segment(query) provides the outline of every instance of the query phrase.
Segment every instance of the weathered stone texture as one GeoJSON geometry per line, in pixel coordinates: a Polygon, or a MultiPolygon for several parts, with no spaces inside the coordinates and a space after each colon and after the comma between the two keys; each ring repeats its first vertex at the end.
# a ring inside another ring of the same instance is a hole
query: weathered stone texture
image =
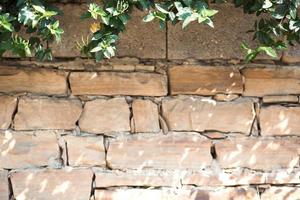
{"type": "Polygon", "coordinates": [[[282,67],[257,68],[251,67],[243,69],[242,72],[245,78],[245,87],[244,96],[255,96],[278,95],[300,94],[300,67],[290,67],[286,66],[282,67]]]}
{"type": "Polygon", "coordinates": [[[294,46],[290,46],[289,45],[288,50],[284,51],[281,59],[282,62],[290,64],[299,63],[300,63],[300,47],[298,44],[294,46]]]}
{"type": "Polygon", "coordinates": [[[93,177],[92,171],[88,169],[68,169],[54,170],[50,169],[40,170],[35,170],[17,171],[11,173],[12,186],[16,200],[30,200],[34,199],[53,200],[64,200],[68,199],[85,200],[89,199],[91,191],[92,175],[93,177]]]}
{"type": "Polygon", "coordinates": [[[79,100],[64,99],[48,98],[38,98],[34,99],[28,98],[22,98],[19,102],[18,111],[15,118],[13,126],[14,130],[23,130],[46,129],[60,129],[71,130],[76,127],[76,121],[78,120],[82,110],[82,106],[79,100]]]}
{"type": "Polygon", "coordinates": [[[55,134],[52,132],[35,132],[35,135],[32,134],[18,133],[7,131],[0,133],[0,148],[1,152],[0,157],[0,168],[14,169],[15,168],[24,168],[33,167],[46,166],[58,157],[59,152],[59,148],[55,134]]]}
{"type": "Polygon", "coordinates": [[[294,187],[283,186],[279,187],[271,187],[264,191],[261,196],[261,200],[299,200],[300,198],[300,188],[298,187],[294,187]]]}
{"type": "Polygon", "coordinates": [[[227,200],[259,200],[259,196],[256,190],[252,188],[245,188],[239,187],[235,188],[220,189],[214,191],[204,190],[187,190],[173,191],[154,189],[131,189],[123,190],[125,189],[107,190],[95,190],[95,200],[142,200],[140,199],[147,200],[163,200],[167,199],[178,200],[194,200],[198,199],[205,200],[220,200],[218,199],[227,200]]]}
{"type": "Polygon", "coordinates": [[[296,138],[236,138],[238,139],[224,140],[219,142],[215,144],[217,159],[220,164],[222,168],[233,168],[237,167],[264,170],[268,170],[284,168],[292,168],[299,165],[300,139],[296,138]]]}
{"type": "Polygon", "coordinates": [[[184,133],[174,134],[170,134],[166,135],[154,135],[150,137],[137,137],[125,140],[114,140],[110,141],[107,156],[107,161],[109,166],[114,169],[142,169],[146,168],[169,169],[200,169],[206,166],[209,166],[212,160],[211,153],[210,155],[211,141],[196,135],[185,135],[184,133]]]}
{"type": "Polygon", "coordinates": [[[133,123],[132,132],[159,132],[160,130],[159,121],[158,108],[156,104],[149,100],[142,100],[138,99],[133,101],[132,105],[133,119],[133,123]]]}
{"type": "Polygon", "coordinates": [[[8,96],[0,96],[0,129],[5,129],[9,128],[10,124],[11,124],[13,112],[15,111],[17,103],[17,99],[16,97],[8,96]]]}
{"type": "Polygon", "coordinates": [[[0,199],[7,200],[9,199],[8,178],[8,172],[4,170],[0,170],[0,199]]]}
{"type": "Polygon", "coordinates": [[[171,130],[182,131],[196,131],[215,130],[225,132],[239,132],[249,134],[251,129],[252,124],[254,119],[253,102],[249,100],[245,100],[229,102],[217,102],[213,100],[206,98],[184,97],[180,98],[168,99],[162,101],[162,107],[163,115],[166,120],[168,125],[171,130]]]}
{"type": "Polygon", "coordinates": [[[248,185],[272,184],[300,184],[300,177],[299,179],[300,174],[299,170],[294,171],[290,172],[291,171],[285,169],[277,170],[270,172],[261,172],[244,169],[237,170],[237,169],[227,172],[222,170],[218,171],[208,170],[204,170],[185,174],[182,179],[182,184],[185,185],[208,186],[225,186],[248,185]]]}
{"type": "Polygon", "coordinates": [[[66,95],[68,89],[66,79],[66,73],[53,70],[40,69],[30,68],[20,68],[0,66],[0,92],[9,93],[21,93],[23,92],[34,93],[52,95],[66,95]]]}
{"type": "Polygon", "coordinates": [[[150,58],[161,59],[166,58],[166,29],[160,29],[159,24],[155,21],[147,23],[142,22],[143,17],[147,15],[147,12],[142,12],[136,9],[135,9],[132,14],[131,18],[126,26],[126,31],[120,34],[120,39],[117,45],[117,56],[123,57],[126,56],[131,57],[146,58],[150,58]]]}
{"type": "Polygon", "coordinates": [[[76,57],[80,56],[80,51],[76,45],[76,41],[82,44],[82,39],[86,40],[89,34],[93,34],[90,30],[90,26],[93,20],[80,20],[81,15],[88,10],[88,5],[84,4],[83,5],[73,4],[57,4],[58,8],[63,12],[62,16],[58,18],[60,21],[60,25],[62,29],[63,27],[64,33],[60,43],[53,42],[50,45],[53,52],[53,56],[58,57],[76,57]]]}
{"type": "Polygon", "coordinates": [[[91,101],[86,103],[81,117],[79,121],[79,125],[82,131],[93,133],[100,133],[119,132],[130,131],[130,124],[129,119],[130,115],[129,106],[126,102],[124,98],[114,98],[107,100],[103,99],[99,99],[91,101]]]}
{"type": "Polygon", "coordinates": [[[277,106],[273,105],[275,106],[264,107],[261,109],[260,114],[260,119],[261,135],[265,136],[280,135],[300,135],[300,107],[291,107],[277,106]]]}
{"type": "Polygon", "coordinates": [[[168,26],[168,54],[170,59],[183,59],[187,58],[204,59],[238,58],[245,59],[245,53],[240,46],[243,42],[247,42],[251,44],[253,34],[246,34],[247,31],[253,28],[256,17],[252,15],[245,15],[241,9],[236,9],[231,3],[218,5],[212,3],[211,7],[219,11],[213,19],[215,28],[211,28],[206,25],[195,22],[190,24],[182,31],[182,24],[178,24],[175,26],[168,26]]]}
{"type": "Polygon", "coordinates": [[[75,73],[71,73],[70,78],[70,82],[73,95],[123,95],[158,96],[163,96],[167,94],[167,83],[166,78],[164,75],[153,73],[141,73],[137,72],[129,73],[107,72],[98,72],[100,73],[92,72],[79,72],[75,73]]]}
{"type": "Polygon", "coordinates": [[[177,66],[173,67],[169,70],[169,74],[171,94],[185,94],[208,95],[212,95],[220,93],[230,94],[233,93],[242,93],[243,89],[242,77],[237,68],[227,67],[214,67],[192,66],[177,66]]]}
{"type": "Polygon", "coordinates": [[[98,188],[112,187],[121,186],[142,186],[140,187],[146,186],[151,187],[174,186],[178,186],[180,182],[180,176],[177,175],[179,174],[173,173],[167,173],[158,172],[150,170],[134,171],[128,171],[124,172],[120,171],[110,171],[96,170],[95,173],[96,178],[95,181],[95,187],[98,188]]]}
{"type": "Polygon", "coordinates": [[[70,166],[105,166],[106,162],[105,161],[105,150],[104,146],[103,137],[93,137],[65,136],[64,139],[66,141],[68,153],[68,161],[70,166]]]}
{"type": "Polygon", "coordinates": [[[298,103],[299,100],[297,96],[288,95],[286,96],[264,96],[263,99],[263,103],[298,103]]]}

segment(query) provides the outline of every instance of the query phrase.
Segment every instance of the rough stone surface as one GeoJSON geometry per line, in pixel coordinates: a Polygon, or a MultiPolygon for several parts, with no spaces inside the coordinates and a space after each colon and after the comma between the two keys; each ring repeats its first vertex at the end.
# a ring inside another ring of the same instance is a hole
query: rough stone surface
{"type": "Polygon", "coordinates": [[[238,139],[224,140],[219,142],[215,144],[217,159],[220,164],[222,168],[233,168],[237,167],[264,170],[268,170],[284,168],[292,168],[299,165],[300,139],[296,138],[236,138],[238,139]]]}
{"type": "Polygon", "coordinates": [[[213,98],[214,100],[219,101],[226,101],[226,102],[235,100],[235,99],[239,98],[239,95],[235,94],[216,94],[213,98]]]}
{"type": "Polygon", "coordinates": [[[139,199],[148,200],[163,200],[167,199],[178,200],[194,200],[198,199],[205,200],[217,200],[221,199],[226,200],[259,200],[259,196],[256,190],[252,188],[246,188],[239,187],[235,188],[220,189],[214,191],[204,190],[182,190],[178,191],[174,190],[144,189],[131,189],[123,190],[125,189],[107,190],[96,190],[95,195],[95,200],[141,200],[139,199]]]}
{"type": "Polygon", "coordinates": [[[13,112],[15,111],[17,103],[17,99],[16,97],[8,96],[0,96],[0,129],[5,129],[9,128],[10,124],[11,124],[13,112]]]}
{"type": "Polygon", "coordinates": [[[298,103],[298,101],[299,101],[297,96],[287,95],[289,96],[264,96],[263,99],[263,103],[298,103]]]}
{"type": "Polygon", "coordinates": [[[18,111],[15,117],[13,128],[16,130],[23,130],[46,129],[60,129],[71,130],[76,127],[76,121],[78,120],[82,110],[82,106],[79,100],[60,99],[50,98],[38,98],[34,99],[28,98],[22,98],[19,102],[18,111]]]}
{"type": "Polygon", "coordinates": [[[105,150],[104,146],[103,137],[93,137],[65,136],[64,139],[66,141],[68,152],[68,162],[70,166],[105,166],[106,162],[105,161],[105,150]]]}
{"type": "Polygon", "coordinates": [[[300,63],[300,46],[298,45],[294,45],[296,46],[289,46],[288,50],[284,52],[283,51],[283,55],[281,59],[282,62],[290,64],[299,63],[300,63]]]}
{"type": "Polygon", "coordinates": [[[20,93],[25,92],[42,94],[53,95],[66,95],[68,90],[67,86],[66,77],[66,73],[53,70],[40,69],[28,68],[21,68],[1,66],[0,69],[0,92],[9,93],[20,93]]]}
{"type": "Polygon", "coordinates": [[[86,103],[81,117],[79,121],[79,125],[82,131],[93,133],[102,133],[117,132],[121,132],[130,131],[130,124],[129,119],[130,115],[129,106],[126,102],[124,98],[115,98],[107,100],[103,99],[99,99],[92,101],[86,103]]]}
{"type": "Polygon", "coordinates": [[[12,169],[17,168],[38,167],[50,165],[53,160],[57,158],[59,153],[59,149],[57,141],[54,132],[35,132],[35,135],[31,134],[19,133],[6,131],[4,132],[0,132],[0,148],[1,152],[0,157],[0,168],[12,169]]]}
{"type": "Polygon", "coordinates": [[[81,15],[88,10],[88,6],[84,4],[83,5],[73,4],[57,4],[58,8],[63,12],[62,16],[58,18],[60,22],[61,29],[62,27],[64,31],[61,42],[59,43],[54,42],[50,44],[53,51],[53,56],[58,57],[76,57],[80,56],[80,50],[76,47],[76,42],[82,43],[83,38],[85,42],[90,33],[91,35],[90,26],[93,20],[80,20],[81,15]]]}
{"type": "Polygon", "coordinates": [[[227,67],[212,67],[190,66],[177,66],[173,67],[169,70],[169,74],[171,94],[185,94],[208,95],[212,95],[220,93],[230,94],[233,93],[242,93],[243,89],[242,77],[237,68],[227,67]]]}
{"type": "Polygon", "coordinates": [[[167,94],[167,83],[166,78],[164,75],[153,73],[141,73],[137,72],[131,73],[105,72],[95,73],[97,72],[79,72],[77,73],[71,73],[70,78],[71,87],[73,95],[130,95],[153,96],[163,96],[167,94]]]}
{"type": "Polygon", "coordinates": [[[132,105],[133,119],[133,123],[132,132],[137,132],[135,133],[142,132],[159,132],[160,130],[159,121],[158,108],[156,104],[149,100],[142,100],[138,99],[133,101],[132,105]]]}
{"type": "Polygon", "coordinates": [[[238,58],[245,59],[245,53],[240,46],[243,42],[247,42],[251,44],[253,34],[247,34],[246,31],[253,29],[253,27],[256,17],[252,15],[245,15],[241,9],[237,9],[230,3],[229,4],[213,5],[212,3],[211,7],[219,11],[213,19],[215,28],[211,28],[206,25],[195,22],[190,24],[182,31],[182,24],[178,24],[174,27],[170,25],[168,28],[168,54],[170,59],[183,59],[188,58],[203,59],[238,58]]]}
{"type": "Polygon", "coordinates": [[[290,67],[284,66],[286,67],[280,67],[274,68],[276,67],[262,68],[245,68],[242,72],[245,78],[245,87],[244,96],[255,96],[278,95],[300,94],[300,67],[290,67]]]}
{"type": "Polygon", "coordinates": [[[166,58],[166,29],[160,29],[157,21],[146,23],[143,22],[142,18],[148,14],[146,12],[142,12],[136,9],[133,12],[130,20],[126,26],[126,31],[120,35],[120,39],[117,46],[117,56],[123,57],[126,56],[131,57],[146,58],[150,58],[161,59],[166,58]]]}
{"type": "Polygon", "coordinates": [[[146,168],[169,169],[200,169],[211,164],[212,158],[210,153],[211,143],[210,141],[197,135],[185,135],[184,133],[174,134],[170,134],[166,135],[152,135],[148,138],[142,137],[137,137],[126,140],[114,140],[110,141],[107,156],[107,161],[109,166],[114,169],[142,169],[146,168]]]}
{"type": "Polygon", "coordinates": [[[91,191],[92,175],[93,177],[92,171],[88,169],[73,169],[65,168],[67,169],[55,170],[51,169],[39,170],[31,170],[11,172],[12,185],[14,193],[14,197],[18,200],[40,199],[47,200],[64,200],[68,199],[85,200],[89,199],[91,191]]]}
{"type": "Polygon", "coordinates": [[[244,169],[245,170],[232,170],[227,172],[225,171],[204,170],[185,174],[182,179],[182,184],[185,185],[208,186],[226,186],[247,185],[271,184],[299,184],[300,182],[299,175],[300,177],[300,171],[298,170],[290,172],[289,170],[283,169],[270,172],[261,172],[244,169]]]}
{"type": "Polygon", "coordinates": [[[123,186],[134,186],[147,187],[145,186],[151,187],[172,186],[178,186],[180,182],[180,178],[176,173],[158,172],[150,170],[134,171],[128,171],[124,172],[120,171],[110,171],[96,170],[95,175],[96,176],[95,183],[95,187],[98,188],[112,187],[123,186]]]}
{"type": "Polygon", "coordinates": [[[171,130],[182,131],[196,131],[215,130],[225,132],[239,132],[249,134],[251,129],[252,124],[254,119],[253,102],[249,100],[236,101],[230,102],[217,102],[213,100],[206,98],[185,97],[181,98],[168,99],[162,101],[162,106],[163,115],[166,120],[168,125],[171,130]]]}
{"type": "Polygon", "coordinates": [[[264,107],[261,109],[260,114],[260,119],[261,135],[265,136],[280,135],[300,135],[300,107],[288,107],[273,105],[275,106],[264,107]]]}
{"type": "Polygon", "coordinates": [[[288,187],[282,186],[280,187],[271,187],[267,189],[267,190],[263,192],[261,196],[261,200],[271,200],[269,199],[276,200],[299,200],[300,198],[300,188],[298,187],[288,187]]]}
{"type": "Polygon", "coordinates": [[[8,182],[8,172],[4,170],[0,170],[0,199],[7,200],[9,199],[9,195],[8,182]]]}

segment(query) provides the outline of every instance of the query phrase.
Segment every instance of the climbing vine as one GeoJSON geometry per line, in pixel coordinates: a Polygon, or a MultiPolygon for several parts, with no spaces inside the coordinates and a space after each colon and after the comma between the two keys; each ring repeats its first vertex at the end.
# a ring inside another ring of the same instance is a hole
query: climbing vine
{"type": "MultiPolygon", "coordinates": [[[[219,12],[223,12],[211,8],[210,3],[226,3],[221,0],[217,0],[214,2],[207,0],[104,0],[102,4],[90,3],[87,8],[87,12],[82,17],[82,19],[93,19],[90,29],[92,33],[90,37],[77,44],[80,49],[81,53],[93,58],[97,61],[115,56],[116,46],[120,33],[124,31],[129,20],[133,9],[138,9],[148,12],[142,21],[146,22],[156,20],[161,28],[164,28],[168,22],[174,25],[181,22],[183,29],[192,22],[206,24],[209,28],[214,28],[213,18],[219,12]]],[[[39,0],[0,0],[0,57],[6,52],[11,52],[20,56],[31,56],[34,54],[37,59],[42,60],[52,60],[51,50],[47,45],[52,42],[60,42],[63,32],[56,17],[62,13],[47,1],[39,0]]],[[[258,41],[258,46],[254,48],[250,48],[245,42],[241,46],[246,52],[246,61],[252,61],[259,53],[265,53],[272,57],[276,57],[278,51],[285,50],[289,45],[293,45],[300,42],[300,22],[298,9],[300,4],[300,0],[234,0],[235,7],[242,8],[245,14],[254,14],[258,17],[253,27],[253,40],[258,41]]]]}

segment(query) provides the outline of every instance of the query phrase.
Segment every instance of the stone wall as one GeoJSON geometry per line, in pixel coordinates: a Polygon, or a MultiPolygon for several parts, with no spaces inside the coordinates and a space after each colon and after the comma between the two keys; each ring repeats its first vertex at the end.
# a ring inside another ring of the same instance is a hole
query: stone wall
{"type": "MultiPolygon", "coordinates": [[[[74,16],[83,12],[85,4],[59,4],[65,13],[62,23],[66,31],[62,45],[53,45],[56,59],[50,63],[40,63],[31,59],[7,58],[0,62],[0,200],[16,199],[21,200],[45,199],[54,200],[168,200],[296,200],[300,198],[300,167],[299,163],[300,145],[300,85],[299,51],[296,47],[275,61],[262,56],[254,64],[244,64],[239,44],[252,36],[244,34],[252,25],[253,17],[242,15],[240,10],[232,10],[231,5],[218,6],[222,12],[216,18],[216,30],[195,24],[182,33],[179,27],[168,26],[167,30],[160,30],[156,23],[144,24],[138,18],[130,22],[127,32],[123,34],[119,45],[118,58],[97,63],[79,56],[73,42],[80,39],[80,34],[88,34],[88,22],[78,23],[74,16]],[[230,23],[233,27],[225,27],[224,22],[230,23]]],[[[142,13],[136,11],[134,15],[142,17],[142,13]]]]}

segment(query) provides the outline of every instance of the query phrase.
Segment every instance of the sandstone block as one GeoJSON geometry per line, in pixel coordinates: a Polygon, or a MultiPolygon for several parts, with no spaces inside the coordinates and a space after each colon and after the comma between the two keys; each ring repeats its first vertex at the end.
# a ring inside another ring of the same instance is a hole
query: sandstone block
{"type": "Polygon", "coordinates": [[[212,67],[190,66],[175,66],[177,67],[172,67],[169,71],[171,94],[185,94],[208,95],[214,95],[220,93],[230,94],[235,93],[239,94],[242,93],[243,89],[242,77],[237,68],[227,67],[212,67]]]}
{"type": "Polygon", "coordinates": [[[66,78],[67,74],[56,70],[37,69],[31,68],[21,68],[1,66],[0,69],[0,92],[7,93],[20,93],[24,92],[41,94],[52,95],[66,95],[68,90],[66,78]]]}
{"type": "Polygon", "coordinates": [[[8,187],[9,189],[8,180],[8,172],[4,170],[0,170],[0,199],[7,200],[9,199],[9,191],[8,187]]]}
{"type": "Polygon", "coordinates": [[[107,100],[103,99],[99,99],[91,101],[86,103],[81,117],[79,121],[79,125],[82,131],[93,133],[100,133],[119,132],[123,132],[130,131],[130,124],[129,120],[130,114],[129,107],[124,98],[114,98],[107,100]]]}
{"type": "Polygon", "coordinates": [[[217,159],[220,164],[222,168],[233,168],[237,167],[254,169],[263,170],[268,170],[284,168],[284,169],[291,168],[298,166],[299,162],[300,143],[300,139],[296,138],[238,138],[236,139],[229,140],[224,140],[219,142],[215,144],[217,159]]]}
{"type": "Polygon", "coordinates": [[[290,95],[286,96],[264,96],[263,99],[263,103],[298,103],[298,98],[297,96],[293,96],[290,95]]]}
{"type": "Polygon", "coordinates": [[[158,108],[156,104],[149,100],[144,100],[138,99],[133,101],[132,105],[133,119],[133,123],[132,132],[159,132],[160,130],[159,121],[158,108]]]}
{"type": "Polygon", "coordinates": [[[188,190],[184,189],[175,191],[154,189],[130,189],[100,190],[95,190],[95,200],[141,200],[139,199],[148,200],[163,200],[167,199],[178,200],[194,200],[198,199],[205,200],[220,200],[218,199],[227,200],[240,200],[238,199],[247,200],[259,200],[259,196],[256,190],[251,188],[236,187],[238,188],[230,188],[215,190],[188,190]]]}
{"type": "Polygon", "coordinates": [[[91,191],[91,187],[93,174],[91,170],[87,169],[73,169],[65,168],[67,169],[56,170],[50,169],[40,170],[36,170],[16,171],[11,173],[12,186],[16,200],[30,200],[34,199],[53,200],[64,200],[68,199],[85,200],[89,199],[91,191]]]}
{"type": "Polygon", "coordinates": [[[178,186],[180,183],[180,178],[177,173],[157,172],[152,170],[132,171],[128,171],[124,172],[120,171],[110,171],[96,170],[95,173],[96,177],[95,182],[95,186],[96,188],[100,188],[122,186],[130,186],[151,187],[174,186],[178,186]]]}
{"type": "Polygon", "coordinates": [[[71,130],[76,127],[76,121],[78,120],[82,110],[82,106],[79,100],[60,99],[52,98],[38,98],[34,99],[28,98],[22,98],[19,102],[18,111],[15,117],[13,128],[16,130],[23,130],[46,129],[60,129],[71,130]]]}
{"type": "Polygon", "coordinates": [[[153,73],[144,73],[136,72],[130,73],[108,72],[98,72],[100,73],[92,72],[75,72],[70,74],[70,82],[73,95],[122,95],[145,96],[163,96],[167,94],[167,83],[166,78],[164,75],[153,73]]]}
{"type": "Polygon", "coordinates": [[[261,135],[265,136],[280,135],[300,135],[300,107],[291,107],[277,106],[273,105],[275,106],[264,107],[261,109],[260,114],[260,119],[261,135]]]}
{"type": "Polygon", "coordinates": [[[197,135],[185,135],[183,132],[178,134],[158,135],[147,137],[138,137],[138,136],[125,140],[116,140],[110,141],[107,156],[107,162],[110,167],[114,169],[142,169],[146,168],[167,169],[200,169],[210,165],[212,158],[210,153],[211,143],[210,141],[197,135]]]}
{"type": "Polygon", "coordinates": [[[59,153],[59,149],[55,134],[52,132],[35,132],[35,135],[31,134],[19,133],[7,131],[0,133],[0,148],[1,152],[0,157],[0,168],[4,168],[11,169],[18,168],[39,167],[46,166],[52,161],[57,158],[59,153]]]}
{"type": "Polygon", "coordinates": [[[70,166],[105,166],[106,162],[105,161],[105,152],[103,140],[103,137],[80,137],[72,136],[68,135],[70,136],[65,136],[64,139],[66,141],[68,152],[68,161],[70,166]]]}
{"type": "Polygon", "coordinates": [[[0,96],[0,129],[5,129],[9,128],[10,125],[12,121],[12,116],[14,111],[15,111],[17,104],[17,99],[16,97],[8,96],[0,96]]]}
{"type": "Polygon", "coordinates": [[[284,66],[286,67],[281,67],[273,68],[275,67],[263,68],[246,68],[242,70],[242,74],[244,75],[245,79],[245,87],[244,96],[255,96],[278,95],[300,94],[300,69],[297,67],[290,67],[284,66]]]}
{"type": "Polygon", "coordinates": [[[282,187],[271,187],[267,189],[267,190],[263,192],[261,196],[261,200],[271,200],[269,199],[276,200],[299,200],[300,194],[300,188],[298,187],[280,186],[282,187]]]}
{"type": "Polygon", "coordinates": [[[250,134],[251,127],[253,122],[254,118],[253,102],[249,100],[244,100],[228,102],[217,102],[213,100],[205,98],[183,97],[184,98],[165,99],[162,103],[162,107],[163,115],[166,120],[168,125],[171,130],[182,131],[200,131],[215,130],[223,132],[238,132],[246,134],[250,134]]]}

